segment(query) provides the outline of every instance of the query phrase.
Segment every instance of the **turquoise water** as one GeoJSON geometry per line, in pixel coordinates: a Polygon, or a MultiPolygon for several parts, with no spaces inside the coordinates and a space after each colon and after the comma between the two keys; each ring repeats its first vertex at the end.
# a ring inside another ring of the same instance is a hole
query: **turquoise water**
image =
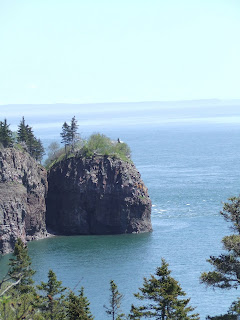
{"type": "MultiPolygon", "coordinates": [[[[150,110],[141,106],[141,112],[137,113],[136,107],[117,111],[95,112],[91,109],[85,110],[82,117],[79,107],[70,106],[69,111],[58,106],[57,118],[47,113],[47,109],[34,112],[26,120],[36,128],[35,132],[47,145],[54,139],[58,139],[63,121],[70,119],[75,114],[79,120],[81,136],[87,136],[93,132],[100,131],[115,139],[119,137],[130,145],[132,152],[132,157],[148,188],[153,205],[152,210],[152,222],[154,231],[150,234],[132,235],[57,237],[28,244],[36,275],[36,281],[45,280],[49,269],[53,269],[65,285],[77,291],[83,285],[91,303],[91,307],[96,319],[104,320],[106,317],[103,305],[108,303],[109,295],[109,280],[114,279],[124,296],[122,310],[128,313],[131,303],[135,302],[133,295],[142,284],[143,277],[153,273],[164,257],[170,265],[173,275],[180,283],[203,320],[207,314],[214,315],[226,312],[230,304],[238,295],[238,291],[226,291],[206,289],[199,281],[200,274],[210,268],[206,260],[210,255],[218,254],[222,251],[221,238],[230,232],[229,227],[219,214],[223,202],[233,195],[239,195],[240,166],[240,108],[235,108],[231,113],[229,108],[207,108],[208,112],[204,113],[199,109],[192,113],[183,108],[176,111],[154,108],[150,110]]],[[[15,117],[14,109],[9,108],[3,112],[14,127],[21,117],[15,117]]],[[[5,257],[1,264],[4,269],[5,257]]],[[[24,114],[23,108],[17,112],[24,114]]]]}

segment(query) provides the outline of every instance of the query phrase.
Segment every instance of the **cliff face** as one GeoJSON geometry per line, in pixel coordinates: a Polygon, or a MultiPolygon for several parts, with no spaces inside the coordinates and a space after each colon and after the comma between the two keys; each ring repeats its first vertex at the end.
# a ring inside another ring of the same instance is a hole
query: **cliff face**
{"type": "Polygon", "coordinates": [[[83,158],[76,156],[59,163],[52,167],[48,176],[49,189],[48,193],[46,218],[47,226],[51,231],[62,234],[109,234],[143,232],[148,232],[152,230],[151,221],[151,203],[147,190],[142,181],[139,173],[133,164],[107,157],[96,156],[90,159],[83,158]]]}
{"type": "Polygon", "coordinates": [[[23,241],[41,238],[46,236],[45,214],[46,210],[45,198],[47,193],[47,171],[42,167],[32,158],[25,152],[22,152],[11,148],[0,150],[0,253],[6,253],[12,251],[16,240],[19,236],[23,241]]]}

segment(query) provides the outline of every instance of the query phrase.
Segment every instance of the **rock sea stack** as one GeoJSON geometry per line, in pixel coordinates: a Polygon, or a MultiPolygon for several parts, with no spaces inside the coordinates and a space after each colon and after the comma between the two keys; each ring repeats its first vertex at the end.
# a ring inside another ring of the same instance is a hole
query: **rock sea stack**
{"type": "Polygon", "coordinates": [[[136,233],[152,231],[151,218],[151,201],[149,197],[147,189],[142,181],[139,173],[133,163],[106,156],[100,156],[96,155],[90,158],[84,158],[79,155],[61,161],[55,164],[48,173],[48,181],[49,187],[47,201],[46,224],[50,231],[57,234],[72,235],[136,233]]]}

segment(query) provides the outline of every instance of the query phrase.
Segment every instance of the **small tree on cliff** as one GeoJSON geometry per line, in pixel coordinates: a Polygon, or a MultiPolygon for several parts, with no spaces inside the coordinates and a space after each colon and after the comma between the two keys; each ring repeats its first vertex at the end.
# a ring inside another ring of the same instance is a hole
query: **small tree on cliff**
{"type": "Polygon", "coordinates": [[[11,146],[11,145],[13,142],[12,132],[9,128],[10,125],[7,124],[7,120],[5,118],[4,121],[0,121],[0,142],[5,148],[11,146]]]}
{"type": "Polygon", "coordinates": [[[138,320],[144,318],[152,318],[162,320],[182,320],[199,319],[198,314],[191,314],[195,309],[188,305],[190,299],[182,299],[186,294],[181,288],[179,284],[175,279],[170,276],[171,271],[168,269],[168,265],[164,259],[162,259],[162,265],[156,269],[156,275],[151,275],[150,279],[144,278],[143,288],[139,288],[140,292],[134,295],[141,301],[146,301],[142,306],[138,307],[132,305],[131,310],[129,317],[132,319],[138,320]]]}

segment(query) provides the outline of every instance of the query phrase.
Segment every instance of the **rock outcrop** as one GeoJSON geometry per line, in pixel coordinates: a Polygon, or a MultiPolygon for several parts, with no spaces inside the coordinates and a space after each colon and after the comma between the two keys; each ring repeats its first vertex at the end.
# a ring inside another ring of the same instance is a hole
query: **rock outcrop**
{"type": "Polygon", "coordinates": [[[47,192],[47,171],[33,159],[28,153],[17,150],[13,148],[7,148],[5,149],[0,149],[0,253],[6,253],[11,252],[14,246],[16,239],[20,238],[24,241],[36,239],[45,237],[47,233],[45,219],[46,207],[45,200],[47,192]]]}
{"type": "Polygon", "coordinates": [[[48,175],[49,191],[48,190],[46,221],[48,229],[58,234],[72,235],[77,234],[110,234],[131,233],[148,232],[152,230],[151,221],[151,203],[147,189],[144,185],[139,173],[133,164],[117,159],[113,159],[109,157],[97,156],[90,158],[84,158],[77,156],[62,161],[54,165],[51,169],[48,175]]]}

